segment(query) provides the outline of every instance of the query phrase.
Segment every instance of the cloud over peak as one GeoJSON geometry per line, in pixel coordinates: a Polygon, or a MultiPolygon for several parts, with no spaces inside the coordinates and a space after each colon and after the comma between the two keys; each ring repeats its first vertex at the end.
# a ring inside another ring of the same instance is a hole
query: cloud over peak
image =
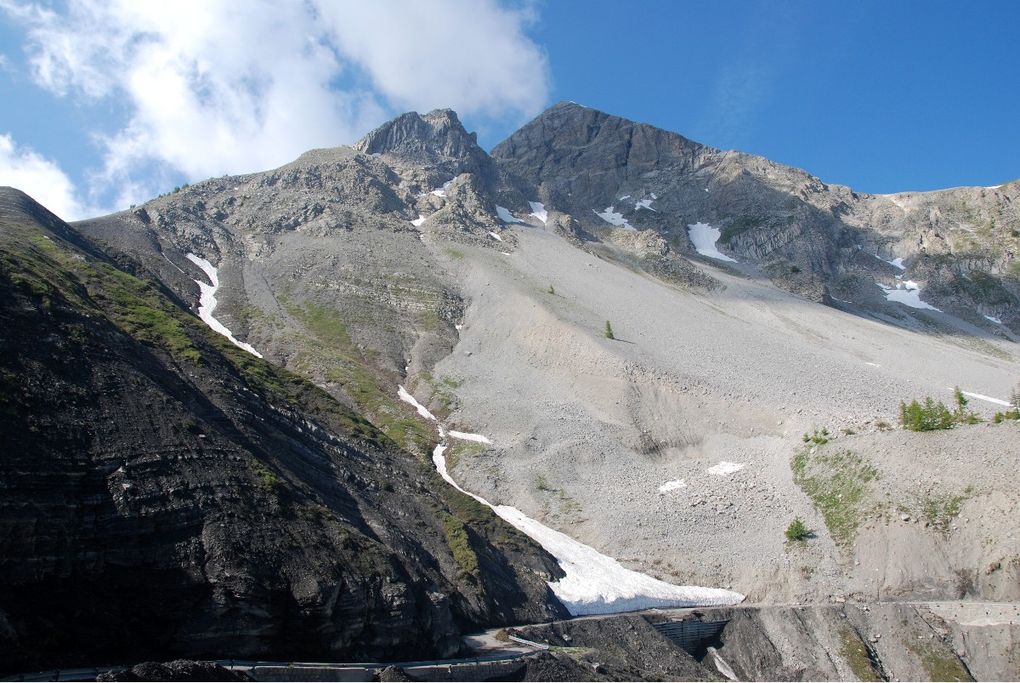
{"type": "Polygon", "coordinates": [[[397,112],[450,107],[475,120],[519,120],[538,112],[548,98],[549,82],[545,53],[524,33],[532,17],[529,11],[504,7],[493,0],[446,0],[424,3],[407,0],[376,0],[366,3],[307,0],[299,4],[256,0],[240,3],[224,0],[141,3],[128,0],[70,0],[61,12],[34,3],[0,2],[8,15],[27,29],[26,49],[34,82],[57,96],[112,104],[113,117],[90,132],[99,143],[103,160],[92,176],[92,194],[108,192],[115,186],[129,187],[138,196],[118,196],[117,202],[142,200],[156,189],[139,178],[156,166],[192,179],[259,170],[283,164],[310,148],[348,143],[397,112]]]}

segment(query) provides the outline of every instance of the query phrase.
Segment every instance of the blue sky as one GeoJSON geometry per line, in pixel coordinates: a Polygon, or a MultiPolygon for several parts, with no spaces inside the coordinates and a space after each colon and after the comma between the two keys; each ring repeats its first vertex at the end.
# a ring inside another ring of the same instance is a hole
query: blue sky
{"type": "Polygon", "coordinates": [[[808,170],[826,180],[870,192],[933,189],[958,185],[994,185],[1020,176],[1020,52],[1017,48],[1020,2],[712,2],[569,0],[510,2],[467,0],[275,3],[268,0],[144,3],[131,0],[0,1],[0,183],[21,186],[65,217],[76,218],[124,207],[184,182],[221,174],[256,171],[285,163],[310,147],[345,144],[401,111],[450,106],[489,148],[547,106],[564,98],[674,131],[715,147],[748,151],[808,170]]]}

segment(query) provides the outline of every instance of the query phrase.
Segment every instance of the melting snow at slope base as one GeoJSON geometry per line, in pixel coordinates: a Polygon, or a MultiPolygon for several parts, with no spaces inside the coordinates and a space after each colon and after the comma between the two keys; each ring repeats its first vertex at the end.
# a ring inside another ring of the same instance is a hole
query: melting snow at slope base
{"type": "Polygon", "coordinates": [[[920,297],[921,289],[915,281],[909,280],[898,282],[895,288],[884,285],[880,283],[876,283],[885,293],[887,300],[900,303],[912,308],[941,312],[939,309],[921,300],[920,297]]]}
{"type": "Polygon", "coordinates": [[[682,479],[670,480],[661,485],[658,489],[660,493],[664,493],[675,490],[686,488],[687,486],[686,482],[682,479]]]}
{"type": "MultiPolygon", "coordinates": [[[[448,445],[441,443],[435,447],[432,458],[437,471],[448,484],[493,510],[498,516],[537,542],[558,561],[566,576],[548,585],[571,615],[606,614],[645,609],[739,604],[745,597],[733,591],[695,586],[677,586],[625,568],[615,560],[579,542],[528,517],[515,508],[503,505],[493,505],[484,499],[461,488],[448,472],[444,453],[448,445]]],[[[401,385],[397,391],[400,399],[410,404],[424,417],[437,423],[440,436],[445,437],[446,433],[441,423],[401,385]]],[[[450,436],[491,443],[486,437],[450,431],[450,436]]]]}
{"type": "Polygon", "coordinates": [[[451,437],[457,439],[492,445],[492,442],[489,438],[482,435],[462,432],[454,430],[450,430],[447,434],[451,437]]]}
{"type": "Polygon", "coordinates": [[[536,541],[557,560],[566,576],[548,585],[571,615],[606,614],[654,608],[737,604],[744,599],[743,595],[728,590],[689,586],[677,586],[625,568],[614,559],[604,555],[558,531],[551,529],[528,517],[515,508],[503,505],[492,505],[484,499],[462,489],[448,473],[444,454],[446,445],[438,445],[433,454],[433,460],[439,473],[449,484],[494,510],[497,515],[536,541]]]}
{"type": "Polygon", "coordinates": [[[720,252],[716,245],[721,234],[720,230],[711,226],[710,224],[699,222],[699,223],[688,225],[689,236],[697,252],[703,255],[714,259],[731,262],[736,262],[736,260],[720,252]]]}
{"type": "Polygon", "coordinates": [[[189,252],[186,257],[200,268],[210,280],[211,284],[206,284],[199,280],[195,280],[200,289],[200,297],[198,313],[200,318],[213,330],[229,339],[233,344],[259,358],[264,357],[249,344],[236,339],[229,329],[212,315],[217,305],[216,293],[219,287],[218,270],[209,261],[189,252]]]}
{"type": "Polygon", "coordinates": [[[532,209],[532,213],[530,215],[540,220],[543,224],[547,223],[548,214],[543,203],[537,202],[529,201],[530,208],[532,209]]]}
{"type": "Polygon", "coordinates": [[[622,213],[614,212],[615,206],[608,206],[603,212],[599,212],[593,209],[594,212],[601,218],[612,225],[629,229],[634,229],[623,216],[622,213]]]}
{"type": "Polygon", "coordinates": [[[505,207],[496,205],[496,212],[499,219],[508,224],[522,223],[522,221],[513,216],[511,212],[505,207]]]}
{"type": "Polygon", "coordinates": [[[735,463],[726,461],[722,461],[714,466],[707,468],[707,473],[719,476],[725,476],[737,472],[745,467],[745,463],[735,463]]]}

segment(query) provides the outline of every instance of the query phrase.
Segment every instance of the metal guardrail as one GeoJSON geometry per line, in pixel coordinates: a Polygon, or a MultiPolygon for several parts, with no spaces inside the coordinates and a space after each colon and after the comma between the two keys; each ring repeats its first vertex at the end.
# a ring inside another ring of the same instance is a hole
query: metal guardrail
{"type": "MultiPolygon", "coordinates": [[[[382,670],[391,666],[407,669],[430,667],[445,667],[471,665],[481,665],[514,662],[528,656],[528,652],[518,654],[504,654],[455,659],[394,662],[307,662],[228,659],[202,661],[212,661],[225,668],[245,671],[260,668],[309,669],[334,670],[382,670]]],[[[20,681],[25,682],[48,681],[90,681],[103,673],[128,670],[132,667],[125,665],[103,667],[88,667],[69,669],[61,669],[19,674],[11,677],[0,678],[0,681],[20,681]]],[[[549,648],[540,644],[533,644],[538,647],[549,648]]]]}
{"type": "Polygon", "coordinates": [[[508,634],[507,636],[509,640],[541,650],[549,650],[550,646],[544,643],[540,643],[508,634]]]}

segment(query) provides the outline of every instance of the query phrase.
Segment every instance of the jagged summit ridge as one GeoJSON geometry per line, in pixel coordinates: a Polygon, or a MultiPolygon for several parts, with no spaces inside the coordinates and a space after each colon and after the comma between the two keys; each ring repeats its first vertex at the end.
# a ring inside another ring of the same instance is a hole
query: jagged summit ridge
{"type": "Polygon", "coordinates": [[[467,132],[456,113],[450,109],[440,109],[421,115],[415,112],[407,112],[373,130],[352,146],[357,150],[369,154],[388,154],[413,162],[433,162],[439,159],[461,159],[483,151],[478,147],[476,134],[467,132]]]}

